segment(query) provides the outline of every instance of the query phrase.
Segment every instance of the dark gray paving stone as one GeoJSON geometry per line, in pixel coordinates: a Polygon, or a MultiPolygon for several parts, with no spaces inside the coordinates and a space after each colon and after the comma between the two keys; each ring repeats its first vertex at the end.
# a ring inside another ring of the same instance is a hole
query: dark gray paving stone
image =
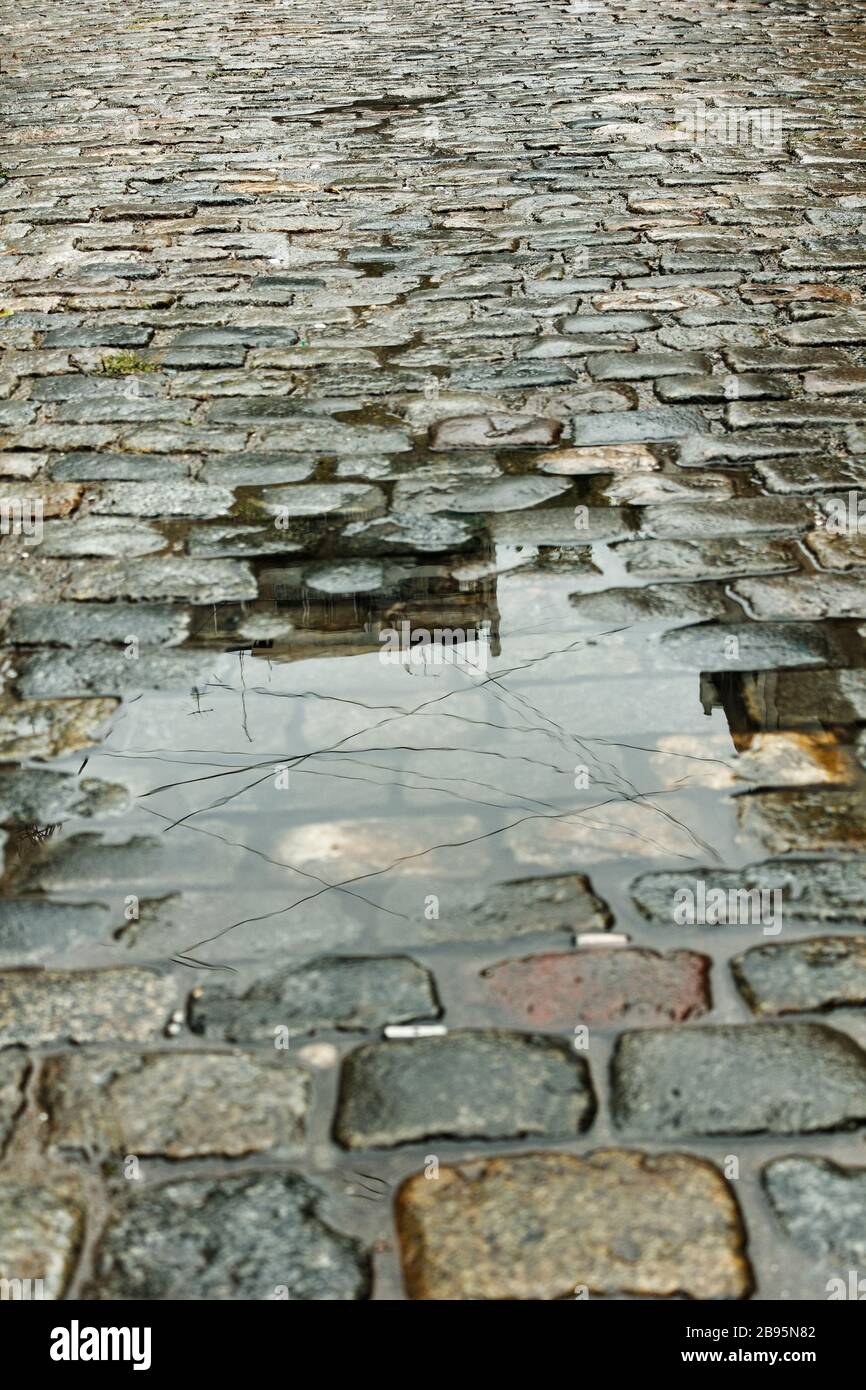
{"type": "Polygon", "coordinates": [[[848,724],[866,719],[866,671],[840,669],[808,672],[778,672],[769,688],[760,689],[767,684],[748,676],[744,681],[741,692],[746,709],[759,725],[764,722],[767,709],[767,696],[771,700],[775,727],[786,729],[808,726],[814,730],[820,720],[825,724],[848,724]]]}
{"type": "Polygon", "coordinates": [[[808,368],[845,365],[846,356],[837,349],[806,348],[802,346],[792,347],[782,347],[768,345],[755,348],[726,347],[723,355],[729,366],[738,371],[798,371],[808,368]]]}
{"type": "Polygon", "coordinates": [[[277,324],[270,326],[263,325],[255,326],[232,325],[184,330],[175,337],[172,344],[172,349],[212,348],[216,347],[238,345],[248,348],[290,346],[298,341],[298,333],[292,327],[277,324]]]}
{"type": "Polygon", "coordinates": [[[198,370],[206,368],[242,367],[248,350],[242,345],[217,345],[208,347],[170,348],[159,354],[159,366],[176,370],[198,370]]]}
{"type": "Polygon", "coordinates": [[[194,605],[255,599],[258,592],[256,581],[247,565],[237,560],[207,559],[167,556],[147,559],[105,561],[78,569],[67,583],[64,597],[81,600],[119,598],[150,600],[177,599],[194,605]]]}
{"type": "Polygon", "coordinates": [[[703,467],[715,461],[723,461],[730,466],[751,464],[753,460],[802,454],[813,455],[820,442],[808,431],[768,429],[755,429],[747,433],[701,434],[690,434],[681,442],[677,463],[682,467],[703,467]]]}
{"type": "Polygon", "coordinates": [[[630,442],[661,442],[678,440],[691,433],[700,431],[703,422],[698,412],[674,407],[659,407],[643,410],[603,413],[588,418],[575,420],[572,437],[574,445],[600,445],[630,442]]]}
{"type": "Polygon", "coordinates": [[[411,447],[408,433],[398,429],[362,425],[354,426],[326,419],[297,418],[297,408],[281,413],[275,407],[280,404],[292,404],[267,398],[257,406],[251,401],[219,401],[209,407],[209,422],[214,423],[231,423],[262,426],[262,449],[328,455],[375,455],[405,452],[411,447]]]}
{"type": "Polygon", "coordinates": [[[215,455],[208,459],[201,470],[200,478],[203,483],[231,487],[303,482],[311,476],[316,466],[314,458],[307,459],[290,454],[250,452],[236,455],[232,454],[215,455]]]}
{"type": "MultiPolygon", "coordinates": [[[[866,314],[854,312],[841,312],[823,317],[810,319],[780,330],[779,337],[785,342],[796,345],[845,343],[866,343],[866,314]]],[[[860,265],[864,264],[864,252],[861,250],[853,264],[860,265]]],[[[844,260],[841,264],[850,264],[844,260]]]]}
{"type": "MultiPolygon", "coordinates": [[[[108,557],[112,559],[121,551],[126,558],[122,565],[128,565],[129,559],[165,549],[168,543],[166,536],[158,529],[138,519],[86,515],[67,520],[45,521],[39,557],[71,558],[86,557],[108,557]]],[[[113,596],[107,582],[102,593],[93,593],[94,598],[109,598],[113,596]]]]}
{"type": "Polygon", "coordinates": [[[852,1128],[866,1120],[866,1055],[849,1037],[822,1024],[809,1023],[769,1024],[638,1030],[619,1037],[611,1065],[612,1109],[615,1127],[632,1134],[668,1138],[695,1135],[766,1133],[793,1134],[852,1128]]]}
{"type": "Polygon", "coordinates": [[[831,788],[767,791],[756,792],[737,800],[738,824],[743,835],[763,843],[770,854],[803,853],[866,852],[866,797],[856,788],[831,788]]]}
{"type": "Polygon", "coordinates": [[[59,326],[45,333],[42,345],[47,348],[64,347],[98,347],[137,348],[147,346],[153,334],[153,329],[146,326],[114,324],[103,324],[90,327],[81,325],[59,326]]]}
{"type": "Polygon", "coordinates": [[[430,446],[433,450],[547,447],[557,442],[563,427],[561,421],[548,417],[496,412],[451,418],[439,422],[432,427],[430,433],[430,446]]]}
{"type": "Polygon", "coordinates": [[[238,1041],[273,1040],[277,1027],[286,1028],[291,1035],[327,1030],[364,1031],[413,1020],[436,1018],[440,1011],[431,973],[407,957],[326,957],[261,978],[240,996],[219,985],[201,987],[190,997],[189,1016],[191,1030],[206,1037],[238,1041]]]}
{"type": "Polygon", "coordinates": [[[190,531],[187,538],[187,552],[191,557],[214,558],[266,555],[283,555],[304,550],[305,546],[293,537],[289,538],[285,530],[273,526],[227,525],[197,526],[190,531]]]}
{"type": "Polygon", "coordinates": [[[726,622],[699,624],[662,634],[660,640],[664,657],[682,667],[706,671],[781,671],[785,668],[806,668],[826,665],[834,660],[834,653],[828,633],[812,623],[778,623],[726,622]]]}
{"type": "Polygon", "coordinates": [[[759,539],[722,538],[716,540],[626,541],[617,544],[612,548],[629,573],[641,578],[654,579],[680,578],[687,579],[736,577],[743,574],[782,572],[799,567],[799,557],[794,546],[784,541],[767,541],[759,539]]]}
{"type": "Polygon", "coordinates": [[[369,1044],[354,1051],[344,1060],[334,1132],[337,1143],[346,1148],[388,1148],[434,1137],[499,1139],[538,1136],[572,1138],[588,1126],[596,1108],[587,1066],[567,1041],[543,1036],[486,1030],[457,1032],[441,1037],[369,1044]]]}
{"type": "Polygon", "coordinates": [[[589,879],[579,873],[536,877],[499,883],[489,888],[482,899],[463,910],[451,914],[443,901],[439,920],[428,925],[431,941],[452,940],[502,941],[525,936],[565,932],[574,933],[606,931],[613,921],[608,905],[594,893],[589,879]]]}
{"type": "Polygon", "coordinates": [[[831,455],[825,455],[812,458],[782,458],[774,460],[759,459],[754,462],[754,469],[766,489],[775,493],[795,493],[814,494],[827,490],[854,489],[866,487],[866,461],[842,458],[831,455]]]}
{"type": "Polygon", "coordinates": [[[398,483],[394,495],[394,504],[398,511],[404,503],[407,510],[452,511],[459,513],[505,513],[518,511],[550,501],[568,490],[571,484],[565,479],[529,475],[499,478],[486,482],[467,482],[456,486],[409,493],[405,485],[398,483]]]}
{"type": "Polygon", "coordinates": [[[587,360],[587,369],[594,380],[646,380],[688,374],[702,375],[712,371],[712,362],[707,356],[694,352],[635,352],[630,354],[606,353],[590,356],[587,360]]]}
{"type": "Polygon", "coordinates": [[[748,613],[757,619],[785,620],[866,617],[866,576],[843,574],[811,573],[741,579],[730,587],[732,594],[743,603],[748,613]]]}
{"type": "Polygon", "coordinates": [[[661,321],[657,316],[638,312],[613,311],[606,313],[580,313],[566,316],[562,321],[561,328],[564,333],[579,335],[592,335],[612,333],[631,333],[657,328],[661,321]]]}
{"type": "Polygon", "coordinates": [[[125,656],[125,649],[95,643],[88,647],[71,651],[50,651],[22,660],[18,691],[26,697],[53,697],[120,694],[127,691],[188,689],[207,679],[211,672],[213,657],[203,650],[164,651],[143,649],[135,660],[125,656]]]}
{"type": "Polygon", "coordinates": [[[112,480],[136,482],[166,482],[184,480],[189,476],[191,458],[147,454],[99,452],[81,452],[62,455],[48,467],[48,477],[58,481],[97,481],[112,480]]]}
{"type": "Polygon", "coordinates": [[[14,821],[53,824],[72,816],[86,817],[118,814],[128,809],[130,798],[127,789],[120,784],[91,778],[80,779],[73,774],[38,768],[19,768],[0,771],[0,822],[14,821]]]}
{"type": "Polygon", "coordinates": [[[239,1053],[177,1052],[143,1055],[134,1052],[99,1049],[50,1058],[40,1074],[40,1104],[49,1117],[43,1140],[61,1150],[180,1159],[218,1155],[235,1158],[255,1154],[298,1154],[305,1143],[311,1092],[311,1077],[282,1050],[263,1056],[239,1053]]]}
{"type": "Polygon", "coordinates": [[[263,492],[261,498],[262,505],[273,515],[291,517],[317,516],[334,513],[341,515],[360,515],[383,512],[385,505],[385,494],[377,487],[369,484],[341,483],[328,484],[293,484],[267,487],[263,492]]]}
{"type": "Polygon", "coordinates": [[[794,427],[817,426],[841,426],[866,419],[866,402],[844,400],[784,401],[771,401],[759,403],[744,401],[734,401],[729,405],[727,413],[728,423],[735,429],[761,427],[770,425],[794,427]]]}
{"type": "Polygon", "coordinates": [[[814,526],[815,511],[801,498],[773,497],[743,497],[709,503],[670,503],[648,507],[642,512],[642,530],[654,538],[671,538],[682,537],[688,539],[762,534],[775,535],[796,534],[814,526]]]}
{"type": "Polygon", "coordinates": [[[89,1296],[99,1300],[174,1300],[253,1301],[287,1297],[292,1300],[341,1301],[367,1298],[370,1281],[368,1260],[359,1243],[334,1231],[318,1216],[319,1192],[301,1176],[268,1174],[181,1182],[142,1195],[109,1224],[99,1240],[89,1296]]]}
{"type": "Polygon", "coordinates": [[[594,623],[618,622],[635,623],[693,622],[720,617],[729,609],[721,587],[711,584],[685,584],[671,583],[629,588],[609,589],[587,595],[573,594],[569,596],[569,602],[578,619],[594,623]]]}
{"type": "Polygon", "coordinates": [[[6,634],[9,640],[26,644],[76,646],[91,642],[127,643],[132,635],[143,646],[172,645],[183,641],[189,632],[190,614],[181,609],[163,605],[131,604],[120,602],[106,605],[65,603],[22,607],[13,613],[6,634]]]}
{"type": "Polygon", "coordinates": [[[37,963],[49,964],[61,959],[68,960],[79,952],[93,946],[110,942],[113,918],[108,906],[99,902],[77,903],[57,902],[37,896],[30,898],[0,898],[0,958],[6,965],[20,965],[37,963]]]}
{"type": "Polygon", "coordinates": [[[791,1156],[773,1160],[763,1169],[762,1184],[774,1213],[787,1235],[799,1246],[819,1258],[833,1257],[845,1267],[838,1270],[845,1293],[836,1295],[850,1297],[848,1269],[861,1270],[866,1262],[866,1168],[841,1166],[824,1158],[791,1156]]]}
{"type": "Polygon", "coordinates": [[[714,375],[677,376],[660,379],[656,385],[656,394],[662,402],[674,404],[698,402],[725,402],[733,399],[758,400],[788,397],[791,388],[780,378],[758,373],[745,373],[737,376],[714,375]]]}
{"type": "Polygon", "coordinates": [[[732,959],[731,966],[737,985],[754,1013],[769,1016],[863,1005],[866,1001],[866,940],[857,937],[825,936],[800,941],[767,943],[732,959]]]}
{"type": "Polygon", "coordinates": [[[0,1047],[15,1045],[34,1046],[62,1041],[81,1042],[147,1042],[159,1037],[177,1000],[178,990],[171,976],[140,967],[120,967],[98,971],[7,970],[0,973],[0,1047]]]}
{"type": "Polygon", "coordinates": [[[763,889],[780,893],[783,921],[789,927],[800,931],[831,926],[848,928],[866,926],[866,859],[785,859],[765,861],[737,869],[702,868],[685,875],[679,872],[650,873],[637,878],[632,886],[632,896],[639,910],[650,920],[670,924],[675,893],[686,884],[693,887],[696,877],[704,882],[708,893],[717,887],[726,892],[732,891],[763,889]]]}

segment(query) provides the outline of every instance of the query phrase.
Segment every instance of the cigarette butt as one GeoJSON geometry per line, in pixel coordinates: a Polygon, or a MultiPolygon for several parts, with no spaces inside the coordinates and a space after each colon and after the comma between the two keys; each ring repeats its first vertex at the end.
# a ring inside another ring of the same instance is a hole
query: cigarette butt
{"type": "Polygon", "coordinates": [[[443,1036],[447,1034],[447,1026],[439,1024],[430,1025],[389,1025],[385,1027],[384,1032],[386,1038],[413,1038],[435,1036],[443,1036]]]}
{"type": "Polygon", "coordinates": [[[577,935],[576,940],[577,947],[592,947],[596,946],[615,947],[621,947],[629,944],[629,937],[622,933],[587,933],[577,935]]]}

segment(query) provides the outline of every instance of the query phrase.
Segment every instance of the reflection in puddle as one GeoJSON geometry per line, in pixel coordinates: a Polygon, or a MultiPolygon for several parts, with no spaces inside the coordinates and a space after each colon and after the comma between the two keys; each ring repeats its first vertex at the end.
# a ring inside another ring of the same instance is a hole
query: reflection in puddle
{"type": "MultiPolygon", "coordinates": [[[[830,735],[743,735],[741,687],[754,676],[684,671],[666,657],[659,624],[590,624],[577,620],[569,595],[610,579],[610,552],[596,546],[591,564],[574,550],[506,547],[468,556],[318,564],[312,588],[301,565],[269,563],[260,575],[261,598],[254,605],[214,609],[198,682],[191,690],[148,693],[126,700],[103,745],[88,758],[87,775],[125,783],[133,808],[98,833],[73,820],[17,870],[16,892],[46,890],[69,902],[97,899],[108,905],[113,931],[85,945],[88,964],[137,957],[219,969],[319,951],[455,946],[498,885],[544,876],[580,873],[617,911],[619,928],[636,919],[627,886],[644,869],[743,864],[762,857],[761,845],[738,831],[734,796],[767,776],[777,784],[834,780],[845,771],[843,758],[830,735]],[[388,632],[428,633],[422,652],[391,652],[388,632]],[[485,643],[442,650],[437,633],[485,633],[485,643]],[[367,569],[371,590],[340,593],[360,564],[367,569]],[[231,632],[262,633],[233,647],[231,632]]],[[[522,934],[505,910],[498,938],[522,934]]]]}

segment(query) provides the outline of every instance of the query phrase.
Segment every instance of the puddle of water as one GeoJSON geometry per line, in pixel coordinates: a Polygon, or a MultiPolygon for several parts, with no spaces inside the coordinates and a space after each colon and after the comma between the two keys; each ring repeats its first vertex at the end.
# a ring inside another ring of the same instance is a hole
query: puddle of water
{"type": "MultiPolygon", "coordinates": [[[[194,692],[148,693],[125,701],[104,744],[89,757],[86,774],[125,783],[134,799],[127,815],[98,825],[101,836],[116,843],[144,837],[136,852],[84,862],[79,874],[64,862],[47,884],[65,901],[103,899],[119,910],[133,893],[151,904],[117,939],[93,951],[87,965],[142,957],[245,970],[320,951],[459,948],[450,927],[499,882],[579,871],[611,905],[621,932],[641,928],[627,885],[645,870],[743,864],[763,857],[762,846],[744,841],[737,829],[731,768],[737,757],[723,706],[707,707],[705,680],[659,659],[660,627],[645,624],[624,628],[578,621],[569,603],[578,570],[556,568],[556,551],[505,544],[477,564],[499,576],[438,583],[416,572],[395,592],[327,597],[280,584],[278,564],[253,610],[294,624],[282,642],[202,654],[202,677],[194,692]],[[460,626],[470,635],[488,630],[488,643],[459,647],[453,662],[432,644],[421,660],[385,651],[383,631],[460,626]]],[[[594,547],[598,578],[580,579],[581,592],[616,582],[609,550],[594,547]]],[[[52,856],[72,834],[95,833],[92,822],[69,821],[52,837],[52,856]]],[[[684,944],[681,939],[654,930],[652,945],[684,944]]],[[[501,942],[489,942],[486,954],[508,954],[501,942]]]]}

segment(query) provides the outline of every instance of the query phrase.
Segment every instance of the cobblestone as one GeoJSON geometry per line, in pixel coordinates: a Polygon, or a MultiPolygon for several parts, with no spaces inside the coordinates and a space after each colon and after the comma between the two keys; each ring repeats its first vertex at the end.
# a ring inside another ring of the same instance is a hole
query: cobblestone
{"type": "Polygon", "coordinates": [[[706,958],[691,952],[674,952],[664,957],[646,950],[613,950],[607,951],[579,951],[569,954],[536,956],[501,963],[482,972],[486,990],[501,1008],[508,1023],[530,1027],[571,1030],[578,1024],[613,1025],[620,1021],[632,1024],[681,1021],[704,1014],[709,1007],[706,958]]]}
{"type": "Polygon", "coordinates": [[[866,921],[866,539],[866,268],[861,7],[731,4],[645,9],[627,0],[336,7],[198,4],[139,14],[84,0],[5,16],[0,164],[0,803],[5,864],[0,928],[0,1276],[43,1278],[50,1298],[568,1298],[573,1296],[814,1299],[815,1257],[859,1263],[864,1110],[862,934],[866,921]],[[751,1135],[745,1221],[720,1170],[721,1135],[751,1135]],[[734,921],[674,920],[681,890],[734,902],[734,921]],[[398,1204],[341,1201],[342,1166],[353,1163],[398,1204]],[[602,1151],[610,1123],[651,1148],[687,1140],[690,1154],[602,1151]],[[735,905],[777,894],[778,937],[735,905]],[[128,1151],[148,1165],[146,1187],[114,1181],[128,1151]],[[439,662],[446,633],[469,660],[439,662]],[[760,139],[755,113],[769,114],[778,140],[760,139]],[[833,1026],[779,1018],[832,1011],[833,1026]]]}
{"type": "Polygon", "coordinates": [[[555,1038],[494,1031],[465,1032],[438,1038],[370,1044],[356,1050],[344,1063],[335,1126],[335,1139],[346,1148],[386,1148],[431,1137],[503,1139],[524,1136],[571,1137],[588,1125],[596,1107],[585,1061],[555,1038]]]}
{"type": "Polygon", "coordinates": [[[580,1158],[558,1153],[496,1158],[441,1170],[437,1183],[427,1182],[422,1173],[409,1179],[398,1193],[397,1220],[409,1296],[418,1299],[563,1299],[581,1288],[600,1295],[668,1296],[681,1293],[694,1298],[739,1298],[747,1294],[751,1279],[736,1202],[720,1175],[709,1163],[678,1154],[650,1155],[611,1148],[580,1158]],[[629,1236],[611,1240],[611,1231],[625,1228],[629,1236]],[[664,1209],[664,1233],[659,1229],[657,1211],[664,1209]]]}
{"type": "Polygon", "coordinates": [[[776,1160],[765,1168],[762,1181],[773,1210],[790,1238],[816,1257],[832,1256],[846,1264],[856,1267],[862,1264],[866,1247],[864,1216],[866,1212],[866,1171],[861,1168],[847,1168],[822,1159],[790,1157],[776,1160]]]}
{"type": "Polygon", "coordinates": [[[802,1023],[782,1025],[709,1026],[681,1031],[645,1030],[621,1035],[612,1064],[613,1113],[617,1127],[633,1134],[672,1137],[691,1134],[805,1133],[849,1127],[862,1123],[866,1102],[866,1056],[852,1040],[824,1025],[802,1023]],[[813,1085],[805,1092],[801,1081],[805,1074],[813,1078],[813,1085]]]}
{"type": "Polygon", "coordinates": [[[106,1051],[82,1052],[47,1061],[40,1080],[40,1101],[49,1117],[45,1133],[46,1143],[64,1149],[143,1157],[157,1155],[173,1159],[219,1155],[235,1157],[258,1153],[295,1155],[304,1148],[310,1091],[309,1076],[279,1053],[273,1061],[248,1055],[199,1053],[144,1056],[106,1051]]]}
{"type": "Polygon", "coordinates": [[[738,985],[755,1013],[770,1015],[814,1011],[862,1005],[866,999],[866,942],[854,937],[826,936],[782,944],[776,943],[754,948],[743,955],[732,959],[731,965],[738,985]]]}
{"type": "Polygon", "coordinates": [[[0,1183],[0,1279],[42,1281],[42,1297],[53,1300],[62,1298],[73,1273],[84,1233],[83,1213],[78,1206],[40,1184],[6,1182],[0,1183]]]}
{"type": "Polygon", "coordinates": [[[23,1086],[30,1070],[27,1058],[20,1053],[10,1051],[0,1054],[0,1155],[3,1152],[17,1116],[24,1106],[23,1086]]]}
{"type": "Polygon", "coordinates": [[[100,972],[75,971],[71,972],[19,970],[0,972],[0,1000],[3,1006],[0,1027],[0,1047],[12,1044],[36,1045],[65,1039],[77,1043],[118,1041],[143,1042],[158,1037],[167,1023],[178,992],[171,977],[152,970],[133,968],[119,968],[100,972]]]}
{"type": "Polygon", "coordinates": [[[373,958],[325,958],[256,982],[241,998],[217,986],[198,990],[190,1005],[190,1025],[195,1033],[236,1041],[270,1040],[281,1027],[291,1035],[330,1029],[360,1032],[390,1024],[437,1017],[439,1011],[430,974],[408,958],[373,958]]]}
{"type": "Polygon", "coordinates": [[[102,1234],[96,1258],[98,1285],[93,1294],[102,1299],[162,1299],[263,1300],[280,1297],[337,1301],[364,1298],[369,1282],[367,1260],[356,1242],[334,1232],[317,1216],[317,1191],[299,1176],[263,1176],[179,1182],[141,1197],[102,1234]]]}

